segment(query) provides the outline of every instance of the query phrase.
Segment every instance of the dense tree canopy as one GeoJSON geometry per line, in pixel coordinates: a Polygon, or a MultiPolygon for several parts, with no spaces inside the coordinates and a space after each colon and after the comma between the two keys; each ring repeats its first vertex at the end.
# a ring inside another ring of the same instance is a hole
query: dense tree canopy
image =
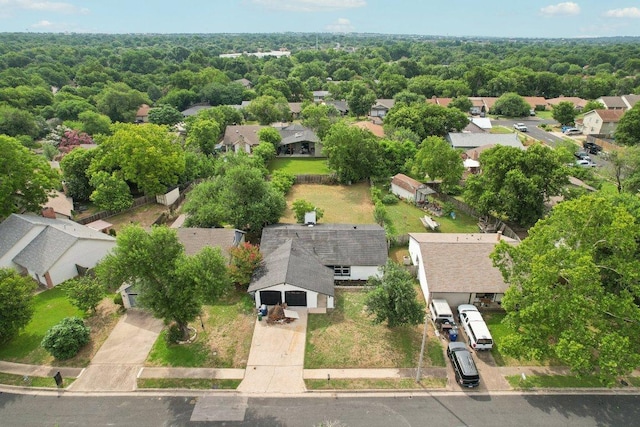
{"type": "Polygon", "coordinates": [[[568,101],[563,101],[553,107],[552,114],[554,119],[562,125],[567,125],[573,123],[578,113],[573,103],[568,101]]]}
{"type": "Polygon", "coordinates": [[[507,146],[497,146],[480,154],[481,173],[468,177],[464,192],[465,200],[482,214],[490,213],[505,217],[514,222],[524,225],[532,225],[545,214],[545,203],[550,197],[561,194],[564,186],[568,181],[568,171],[561,159],[561,154],[540,144],[534,144],[526,150],[507,146]]]}
{"type": "Polygon", "coordinates": [[[103,139],[91,164],[89,173],[92,175],[99,171],[113,173],[119,178],[136,185],[139,190],[149,195],[164,194],[169,187],[177,184],[179,176],[184,172],[185,166],[184,151],[173,135],[165,127],[151,124],[138,125],[130,124],[116,124],[112,135],[103,139]]]}
{"type": "Polygon", "coordinates": [[[620,119],[615,131],[615,139],[618,144],[630,146],[640,145],[640,103],[637,103],[634,107],[627,111],[625,113],[620,119]]]}
{"type": "Polygon", "coordinates": [[[328,165],[337,175],[339,180],[343,182],[357,182],[368,177],[375,176],[379,162],[379,146],[376,137],[368,131],[359,128],[355,126],[351,126],[343,122],[340,122],[331,127],[324,141],[323,148],[323,153],[328,157],[328,165]]]}
{"type": "Polygon", "coordinates": [[[32,304],[32,294],[37,287],[36,283],[31,277],[18,274],[15,270],[6,268],[0,268],[0,343],[5,343],[14,337],[31,319],[34,310],[32,304]]]}
{"type": "Polygon", "coordinates": [[[460,153],[454,149],[442,137],[429,137],[422,142],[413,162],[413,167],[414,171],[418,176],[423,177],[427,176],[431,180],[439,180],[442,182],[441,187],[444,192],[448,192],[459,186],[464,170],[463,162],[460,153]]]}
{"type": "Polygon", "coordinates": [[[26,148],[16,139],[4,135],[0,135],[0,183],[0,218],[4,218],[13,213],[20,213],[24,211],[39,212],[42,206],[47,202],[49,195],[59,184],[59,176],[51,168],[44,157],[36,155],[26,148]]]}
{"type": "Polygon", "coordinates": [[[557,359],[579,374],[594,375],[609,384],[640,366],[640,318],[638,276],[640,269],[640,205],[636,196],[595,194],[564,202],[555,207],[549,217],[538,222],[529,232],[529,236],[517,247],[501,242],[493,255],[494,263],[499,267],[510,286],[502,300],[502,305],[507,311],[505,322],[511,331],[501,342],[501,347],[507,354],[526,359],[540,360],[557,359]]]}
{"type": "Polygon", "coordinates": [[[466,114],[456,108],[447,108],[439,105],[426,103],[417,103],[409,105],[400,104],[393,107],[385,117],[385,128],[393,128],[398,129],[402,128],[410,130],[416,134],[422,140],[430,136],[440,136],[444,137],[448,132],[458,132],[465,128],[469,122],[466,114]]]}
{"type": "Polygon", "coordinates": [[[509,117],[519,117],[528,116],[532,107],[525,101],[523,97],[516,93],[506,93],[498,98],[495,103],[490,112],[493,114],[503,115],[509,117]]]}

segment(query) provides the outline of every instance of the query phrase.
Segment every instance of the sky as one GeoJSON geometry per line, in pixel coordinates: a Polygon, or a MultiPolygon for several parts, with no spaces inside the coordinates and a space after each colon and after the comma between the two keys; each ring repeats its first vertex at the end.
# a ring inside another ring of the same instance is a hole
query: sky
{"type": "Polygon", "coordinates": [[[525,38],[573,38],[627,36],[640,36],[640,0],[580,0],[568,2],[559,2],[551,0],[474,0],[209,0],[68,0],[64,1],[30,0],[0,0],[0,32],[161,33],[271,33],[275,32],[416,34],[420,35],[462,37],[467,36],[525,38]]]}

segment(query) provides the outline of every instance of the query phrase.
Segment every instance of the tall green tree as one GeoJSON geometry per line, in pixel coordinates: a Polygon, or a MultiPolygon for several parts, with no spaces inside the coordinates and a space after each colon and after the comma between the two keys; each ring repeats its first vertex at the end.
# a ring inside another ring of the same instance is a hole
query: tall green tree
{"type": "Polygon", "coordinates": [[[578,113],[573,103],[569,101],[562,101],[553,107],[552,114],[553,118],[562,125],[567,125],[573,123],[578,113]]]}
{"type": "Polygon", "coordinates": [[[138,189],[148,195],[162,194],[170,187],[177,184],[179,176],[184,172],[185,164],[184,150],[175,137],[166,127],[152,124],[137,125],[120,123],[113,126],[114,134],[104,138],[98,148],[89,170],[90,175],[103,171],[116,174],[120,178],[137,186],[138,189]]]}
{"type": "Polygon", "coordinates": [[[467,202],[482,214],[493,214],[506,217],[510,220],[525,226],[533,224],[545,214],[545,202],[552,196],[560,195],[568,180],[568,170],[562,162],[562,154],[540,144],[534,144],[526,150],[505,146],[497,146],[480,154],[481,173],[469,177],[465,185],[464,196],[467,202]]]}
{"type": "Polygon", "coordinates": [[[257,134],[260,142],[266,142],[271,144],[274,148],[275,152],[277,152],[279,148],[282,137],[278,130],[272,127],[266,127],[259,130],[257,134]]]}
{"type": "Polygon", "coordinates": [[[49,196],[59,183],[59,177],[46,161],[44,157],[36,155],[22,145],[17,139],[4,135],[0,135],[0,183],[0,218],[6,217],[13,213],[20,213],[24,211],[38,212],[47,201],[49,196]]]}
{"type": "Polygon", "coordinates": [[[444,192],[448,192],[459,186],[464,170],[463,162],[460,153],[442,138],[433,136],[426,139],[422,142],[413,162],[413,170],[421,177],[428,176],[430,180],[442,180],[441,188],[444,192]]]}
{"type": "Polygon", "coordinates": [[[106,290],[104,286],[92,277],[88,276],[84,276],[70,280],[65,283],[65,289],[68,297],[74,306],[85,312],[90,310],[94,313],[96,312],[96,308],[105,296],[106,290]]]}
{"type": "Polygon", "coordinates": [[[219,250],[208,250],[192,257],[186,256],[175,230],[164,227],[154,227],[149,233],[138,226],[127,226],[118,234],[116,248],[96,268],[97,278],[114,290],[123,283],[130,283],[138,287],[138,304],[147,308],[157,317],[169,322],[174,320],[182,334],[182,338],[188,338],[188,323],[194,320],[200,314],[204,300],[213,301],[225,291],[229,283],[224,261],[219,250]]]}
{"type": "Polygon", "coordinates": [[[105,87],[96,97],[96,104],[98,111],[108,116],[114,122],[133,122],[136,113],[141,104],[145,103],[150,104],[151,102],[146,94],[131,88],[125,83],[113,83],[105,87]]]}
{"type": "Polygon", "coordinates": [[[640,145],[640,103],[638,103],[633,107],[624,113],[624,114],[620,119],[616,128],[614,136],[616,141],[619,145],[624,145],[631,146],[640,145]]]}
{"type": "Polygon", "coordinates": [[[346,99],[351,113],[358,117],[367,115],[376,101],[376,96],[374,91],[367,87],[365,83],[358,81],[353,83],[351,90],[347,95],[346,99]]]}
{"type": "Polygon", "coordinates": [[[505,322],[510,332],[501,340],[501,348],[511,356],[533,360],[557,359],[579,374],[598,376],[605,384],[612,384],[620,376],[625,375],[640,366],[640,318],[638,276],[640,269],[640,204],[635,196],[595,194],[564,202],[556,206],[549,217],[539,221],[529,232],[529,236],[516,247],[500,242],[492,256],[495,265],[500,268],[510,286],[501,302],[507,313],[505,322]]]}
{"type": "Polygon", "coordinates": [[[171,126],[183,120],[184,118],[182,114],[178,109],[171,105],[165,105],[167,104],[154,108],[152,108],[149,112],[148,118],[150,123],[161,125],[167,125],[171,126]]]}
{"type": "Polygon", "coordinates": [[[373,288],[368,292],[365,302],[369,312],[374,313],[374,323],[381,323],[386,322],[390,328],[406,325],[418,325],[424,320],[425,308],[417,299],[417,293],[414,286],[414,280],[410,273],[394,262],[389,260],[385,266],[382,278],[376,277],[370,277],[367,284],[373,288]]]}
{"type": "Polygon", "coordinates": [[[221,127],[217,121],[210,119],[201,118],[190,122],[187,129],[187,135],[186,140],[187,146],[196,147],[203,154],[215,154],[215,147],[222,133],[221,127]]]}
{"type": "Polygon", "coordinates": [[[516,93],[511,92],[504,94],[497,99],[494,105],[491,109],[491,113],[511,117],[521,117],[528,116],[530,111],[531,107],[524,99],[524,98],[516,93]]]}
{"type": "Polygon", "coordinates": [[[368,177],[375,176],[377,170],[379,165],[379,146],[376,137],[370,132],[354,126],[350,126],[343,122],[340,122],[331,127],[323,143],[323,152],[328,158],[328,164],[329,168],[335,171],[340,181],[345,182],[357,182],[368,177]]]}
{"type": "Polygon", "coordinates": [[[251,101],[250,104],[246,107],[246,111],[262,125],[268,125],[275,122],[282,121],[288,121],[290,117],[290,111],[285,98],[277,98],[270,95],[263,95],[251,101]]]}
{"type": "Polygon", "coordinates": [[[129,187],[125,181],[115,172],[110,173],[105,171],[98,171],[92,175],[89,183],[93,190],[90,195],[90,199],[98,208],[109,211],[119,212],[130,208],[133,204],[133,197],[129,187]]]}
{"type": "Polygon", "coordinates": [[[334,106],[329,104],[309,104],[301,110],[302,124],[305,126],[310,128],[315,131],[318,136],[321,140],[325,137],[329,129],[339,118],[340,114],[334,106]]]}
{"type": "Polygon", "coordinates": [[[86,150],[81,148],[74,149],[63,157],[60,163],[61,169],[63,173],[63,179],[65,182],[67,194],[75,200],[80,201],[88,201],[94,189],[90,183],[90,179],[87,175],[88,169],[95,154],[95,150],[86,150]]]}
{"type": "Polygon", "coordinates": [[[15,270],[7,268],[0,268],[0,343],[6,343],[18,334],[19,331],[28,324],[32,317],[34,310],[32,303],[32,297],[33,293],[37,287],[36,283],[31,277],[18,274],[15,270]]]}

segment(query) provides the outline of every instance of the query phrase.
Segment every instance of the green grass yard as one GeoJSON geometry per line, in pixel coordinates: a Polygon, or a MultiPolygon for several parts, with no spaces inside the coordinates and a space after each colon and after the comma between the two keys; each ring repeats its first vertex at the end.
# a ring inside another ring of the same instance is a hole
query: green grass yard
{"type": "Polygon", "coordinates": [[[589,376],[579,377],[571,375],[529,375],[524,379],[519,375],[515,375],[513,376],[507,376],[506,379],[513,388],[519,389],[542,388],[596,388],[605,387],[597,378],[589,376]]]}
{"type": "Polygon", "coordinates": [[[242,380],[228,379],[207,379],[185,378],[139,378],[137,381],[138,388],[165,389],[236,389],[242,380]]]}
{"type": "MultiPolygon", "coordinates": [[[[401,235],[413,232],[426,232],[428,231],[421,222],[419,218],[429,213],[407,202],[401,201],[394,205],[386,205],[387,211],[394,225],[395,229],[396,235],[401,235]]],[[[478,232],[477,219],[461,212],[456,212],[456,218],[454,221],[450,216],[432,217],[440,224],[439,231],[445,233],[471,233],[478,232]]]]}
{"type": "Polygon", "coordinates": [[[34,314],[31,320],[23,330],[13,339],[0,347],[0,360],[31,364],[49,364],[53,358],[39,345],[48,329],[60,322],[63,318],[73,316],[84,317],[83,313],[72,305],[67,299],[63,284],[35,295],[33,300],[34,314]]]}
{"type": "Polygon", "coordinates": [[[280,157],[272,160],[269,164],[268,168],[270,172],[277,170],[281,170],[296,175],[304,175],[308,174],[317,175],[325,175],[331,173],[327,165],[327,158],[280,158],[280,157]]]}
{"type": "MultiPolygon", "coordinates": [[[[329,314],[309,314],[308,319],[305,359],[305,369],[330,368],[409,368],[417,366],[422,337],[422,325],[400,327],[391,329],[384,324],[373,324],[371,316],[366,312],[364,304],[366,293],[361,290],[336,289],[336,308],[329,314]]],[[[439,339],[431,339],[425,355],[424,366],[445,366],[439,339]]]]}

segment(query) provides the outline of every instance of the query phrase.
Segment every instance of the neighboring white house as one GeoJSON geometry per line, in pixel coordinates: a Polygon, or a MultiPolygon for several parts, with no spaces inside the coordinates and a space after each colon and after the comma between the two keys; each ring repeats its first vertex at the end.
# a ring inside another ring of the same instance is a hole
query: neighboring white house
{"type": "Polygon", "coordinates": [[[618,122],[625,112],[623,109],[599,109],[597,110],[592,110],[584,114],[581,131],[585,134],[592,135],[600,135],[608,137],[612,137],[614,135],[618,122]]]}
{"type": "Polygon", "coordinates": [[[93,267],[115,247],[115,238],[69,220],[45,218],[33,215],[23,215],[13,214],[0,224],[0,267],[6,267],[13,268],[22,273],[30,275],[39,283],[50,288],[77,276],[82,272],[93,267]]]}
{"type": "Polygon", "coordinates": [[[499,241],[504,240],[511,244],[517,244],[516,240],[497,234],[476,233],[472,234],[446,233],[409,233],[409,250],[412,263],[418,267],[418,277],[425,299],[429,301],[434,298],[446,299],[452,307],[462,304],[486,304],[499,303],[509,285],[504,282],[501,272],[493,265],[489,256],[499,241]]]}
{"type": "Polygon", "coordinates": [[[396,174],[391,181],[391,192],[399,197],[417,204],[420,204],[425,202],[428,195],[436,192],[426,185],[414,179],[403,174],[396,174]]]}
{"type": "Polygon", "coordinates": [[[388,256],[388,247],[384,229],[378,225],[368,224],[329,224],[305,225],[281,224],[263,228],[260,249],[264,257],[263,266],[256,271],[248,290],[254,296],[257,308],[262,304],[273,305],[282,301],[292,306],[303,306],[313,309],[333,309],[333,297],[334,281],[363,281],[372,276],[380,277],[388,256]]]}

